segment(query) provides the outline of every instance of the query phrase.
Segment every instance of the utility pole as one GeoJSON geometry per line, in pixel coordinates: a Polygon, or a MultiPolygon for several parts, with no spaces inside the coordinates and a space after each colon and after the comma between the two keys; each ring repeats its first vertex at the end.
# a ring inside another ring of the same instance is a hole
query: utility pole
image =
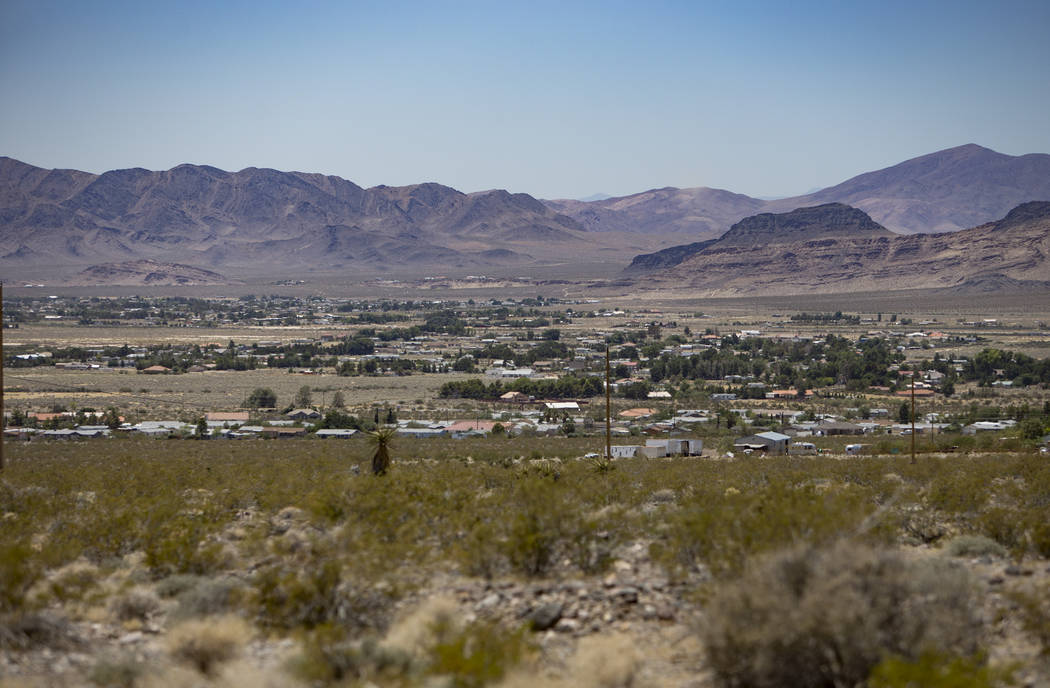
{"type": "Polygon", "coordinates": [[[610,380],[611,372],[609,347],[607,343],[606,349],[605,366],[605,395],[606,399],[605,418],[606,434],[605,432],[606,448],[606,459],[611,462],[611,387],[610,380]]]}
{"type": "Polygon", "coordinates": [[[915,433],[915,370],[911,370],[911,383],[911,463],[916,464],[915,433]]]}

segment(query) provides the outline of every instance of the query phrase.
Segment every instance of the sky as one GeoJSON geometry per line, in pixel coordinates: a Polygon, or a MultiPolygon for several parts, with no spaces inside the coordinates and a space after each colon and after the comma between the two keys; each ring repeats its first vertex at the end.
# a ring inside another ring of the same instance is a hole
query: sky
{"type": "Polygon", "coordinates": [[[662,186],[709,186],[762,197],[796,195],[937,150],[973,142],[1010,155],[1050,152],[1050,1],[728,2],[548,2],[250,1],[110,2],[0,0],[0,153],[34,165],[99,172],[122,168],[167,169],[182,163],[206,164],[232,171],[252,166],[338,175],[363,186],[439,182],[467,192],[499,187],[544,198],[578,198],[597,193],[624,195],[662,186]]]}

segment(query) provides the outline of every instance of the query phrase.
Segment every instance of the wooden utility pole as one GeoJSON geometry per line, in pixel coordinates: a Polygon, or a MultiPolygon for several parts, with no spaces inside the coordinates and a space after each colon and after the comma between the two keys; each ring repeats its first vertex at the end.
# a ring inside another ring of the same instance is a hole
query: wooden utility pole
{"type": "Polygon", "coordinates": [[[606,396],[605,421],[606,459],[611,462],[611,388],[610,379],[611,375],[610,356],[609,347],[607,343],[605,362],[605,398],[606,396]]]}
{"type": "Polygon", "coordinates": [[[911,382],[911,462],[912,464],[916,463],[915,418],[915,375],[916,371],[912,369],[911,382]]]}

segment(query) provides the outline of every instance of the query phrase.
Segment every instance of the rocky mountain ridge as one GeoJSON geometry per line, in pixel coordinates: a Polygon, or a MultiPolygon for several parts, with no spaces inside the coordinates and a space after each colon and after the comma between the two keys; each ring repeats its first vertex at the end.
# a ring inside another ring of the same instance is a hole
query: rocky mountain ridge
{"type": "MultiPolygon", "coordinates": [[[[708,243],[673,265],[632,278],[633,287],[646,290],[673,287],[711,296],[824,293],[931,288],[967,292],[1047,290],[1050,271],[1050,202],[1028,202],[1015,208],[999,221],[952,233],[901,235],[873,231],[844,234],[833,226],[822,235],[815,226],[804,234],[742,244],[731,236],[708,243]]],[[[793,211],[784,216],[794,217],[828,210],[828,206],[793,211]]],[[[633,267],[636,274],[655,258],[642,256],[633,267]]]]}

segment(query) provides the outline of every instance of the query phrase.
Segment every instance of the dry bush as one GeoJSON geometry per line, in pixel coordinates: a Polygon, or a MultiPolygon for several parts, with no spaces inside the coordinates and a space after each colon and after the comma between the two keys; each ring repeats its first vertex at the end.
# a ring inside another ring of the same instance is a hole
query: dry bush
{"type": "Polygon", "coordinates": [[[193,585],[180,592],[177,596],[177,606],[172,613],[173,618],[181,619],[193,617],[216,616],[231,612],[237,608],[245,593],[245,586],[235,578],[225,577],[213,579],[200,579],[193,585]]]}
{"type": "Polygon", "coordinates": [[[951,539],[945,546],[945,550],[949,555],[959,557],[980,557],[987,556],[999,558],[1005,557],[1008,553],[1005,547],[988,537],[981,535],[962,535],[951,539]]]}
{"type": "Polygon", "coordinates": [[[384,645],[404,652],[414,657],[421,657],[433,636],[433,629],[436,625],[451,623],[458,615],[458,609],[454,600],[443,596],[426,599],[421,605],[397,620],[391,627],[383,641],[384,645]]]}
{"type": "Polygon", "coordinates": [[[707,610],[707,622],[701,631],[718,685],[805,688],[831,688],[864,684],[874,667],[888,655],[915,660],[923,651],[970,657],[980,649],[981,629],[973,585],[963,569],[941,558],[910,561],[897,554],[841,542],[825,550],[802,548],[775,555],[750,566],[742,578],[721,588],[707,610]]]}
{"type": "Polygon", "coordinates": [[[641,685],[638,674],[642,664],[643,657],[637,646],[638,642],[627,635],[614,634],[589,636],[581,639],[575,653],[569,659],[564,676],[540,678],[533,667],[513,671],[499,684],[500,688],[593,688],[631,688],[641,685]]]}
{"type": "Polygon", "coordinates": [[[144,672],[144,665],[129,656],[122,658],[102,658],[92,668],[88,674],[88,680],[98,686],[105,688],[133,688],[142,676],[144,672]]]}
{"type": "Polygon", "coordinates": [[[0,615],[0,649],[24,650],[41,647],[62,650],[73,646],[77,641],[72,624],[63,616],[46,611],[37,613],[33,612],[18,612],[10,614],[0,615]]]}
{"type": "Polygon", "coordinates": [[[145,621],[160,609],[160,601],[151,591],[134,589],[118,597],[113,598],[110,602],[110,610],[119,621],[145,621]]]}
{"type": "Polygon", "coordinates": [[[213,675],[219,665],[235,657],[251,637],[251,627],[239,617],[228,615],[219,617],[212,617],[187,621],[175,627],[168,633],[167,640],[169,652],[174,659],[191,665],[201,673],[207,675],[213,675]]]}

